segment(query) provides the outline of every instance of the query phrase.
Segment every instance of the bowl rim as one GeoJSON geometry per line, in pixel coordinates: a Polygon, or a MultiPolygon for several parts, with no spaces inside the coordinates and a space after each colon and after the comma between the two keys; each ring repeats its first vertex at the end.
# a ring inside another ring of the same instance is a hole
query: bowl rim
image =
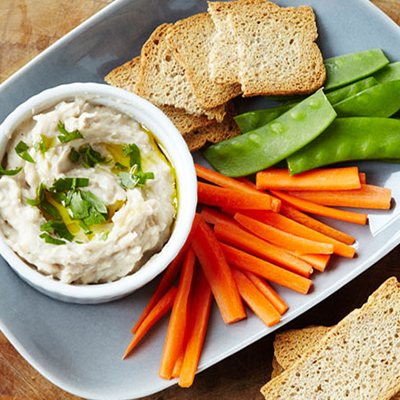
{"type": "Polygon", "coordinates": [[[197,202],[197,179],[192,157],[182,136],[167,116],[150,102],[130,92],[104,84],[87,82],[75,82],[54,87],[43,91],[33,96],[21,104],[9,114],[0,126],[0,160],[3,158],[8,141],[16,127],[30,117],[55,105],[61,101],[75,98],[82,97],[96,104],[103,104],[130,116],[148,128],[162,146],[175,171],[178,188],[178,208],[173,230],[170,237],[163,247],[161,251],[155,254],[136,272],[112,282],[86,285],[79,285],[69,284],[56,280],[39,272],[24,261],[8,245],[0,229],[0,254],[17,274],[29,284],[38,290],[54,298],[68,302],[88,304],[107,302],[121,298],[133,292],[148,283],[161,273],[176,256],[188,237],[195,214],[197,202]]]}

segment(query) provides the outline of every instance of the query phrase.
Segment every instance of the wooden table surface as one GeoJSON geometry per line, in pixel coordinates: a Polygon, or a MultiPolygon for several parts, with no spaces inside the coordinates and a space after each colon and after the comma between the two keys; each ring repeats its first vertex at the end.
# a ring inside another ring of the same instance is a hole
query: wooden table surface
{"type": "MultiPolygon", "coordinates": [[[[0,83],[59,38],[112,1],[113,0],[0,0],[0,83]]],[[[146,400],[191,399],[204,400],[213,399],[226,400],[247,399],[262,399],[259,390],[268,378],[271,370],[272,346],[272,337],[267,337],[198,375],[193,386],[189,389],[184,389],[174,386],[159,393],[145,398],[146,400]]],[[[330,325],[336,323],[349,312],[362,304],[370,293],[374,290],[387,278],[394,275],[400,278],[400,245],[397,248],[363,274],[316,307],[289,324],[284,328],[302,327],[312,324],[321,324],[330,325]]],[[[20,400],[24,399],[37,400],[57,399],[62,400],[73,400],[78,398],[54,386],[33,369],[16,351],[0,331],[0,400],[20,400]]],[[[400,0],[373,0],[373,2],[391,17],[396,23],[400,23],[400,0]]]]}

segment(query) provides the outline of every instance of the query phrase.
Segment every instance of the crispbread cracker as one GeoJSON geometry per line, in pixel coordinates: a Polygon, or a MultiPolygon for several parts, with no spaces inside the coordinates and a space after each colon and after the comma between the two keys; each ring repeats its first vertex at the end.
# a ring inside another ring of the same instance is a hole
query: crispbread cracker
{"type": "Polygon", "coordinates": [[[273,343],[275,356],[277,361],[283,369],[287,369],[305,353],[310,347],[313,344],[320,340],[323,336],[329,332],[330,327],[320,326],[311,326],[305,328],[285,331],[277,334],[273,343]]]}
{"type": "Polygon", "coordinates": [[[302,357],[280,375],[266,384],[261,390],[266,399],[315,399],[322,400],[327,399],[388,400],[400,390],[400,285],[396,278],[392,277],[379,287],[369,298],[366,304],[352,312],[334,327],[313,347],[306,351],[302,357]]]}
{"type": "Polygon", "coordinates": [[[227,113],[222,123],[214,123],[206,127],[200,128],[188,133],[183,136],[188,145],[190,151],[194,151],[199,149],[204,146],[208,142],[213,143],[217,143],[224,140],[240,135],[241,133],[233,117],[236,115],[233,103],[229,102],[227,105],[227,113]]]}
{"type": "Polygon", "coordinates": [[[200,13],[179,21],[171,27],[167,36],[167,42],[177,61],[182,65],[185,70],[185,75],[200,106],[206,109],[211,109],[219,106],[225,103],[241,94],[241,89],[239,84],[221,84],[213,82],[210,75],[209,64],[209,57],[212,44],[212,38],[215,32],[214,24],[210,15],[206,13],[200,13]]]}
{"type": "MultiPolygon", "coordinates": [[[[277,334],[274,341],[274,345],[275,353],[273,357],[272,363],[273,371],[272,369],[271,379],[275,378],[288,368],[304,354],[309,347],[314,345],[326,335],[331,328],[323,326],[311,326],[301,329],[295,329],[277,334]],[[282,365],[277,361],[278,356],[282,364],[282,365]]],[[[400,400],[400,393],[398,393],[389,400],[400,400]]]]}
{"type": "Polygon", "coordinates": [[[215,32],[212,39],[212,46],[210,51],[209,60],[210,77],[217,83],[235,84],[239,83],[239,71],[240,65],[238,53],[238,44],[236,36],[233,33],[230,22],[230,12],[233,2],[208,2],[208,11],[211,16],[215,26],[215,32]]]}
{"type": "Polygon", "coordinates": [[[147,99],[157,106],[169,105],[186,110],[187,113],[199,116],[206,114],[209,119],[215,119],[220,123],[226,114],[225,105],[219,106],[213,109],[207,110],[201,107],[197,101],[185,76],[185,70],[175,59],[172,53],[167,46],[166,37],[172,25],[170,24],[162,24],[154,31],[142,48],[141,55],[140,71],[135,90],[137,94],[147,99]]]}
{"type": "Polygon", "coordinates": [[[274,3],[264,0],[242,0],[232,2],[229,12],[229,23],[238,43],[239,71],[239,79],[244,97],[262,95],[288,95],[313,92],[322,86],[325,79],[325,68],[320,50],[315,42],[318,36],[314,13],[311,7],[307,6],[281,8],[274,3]]]}
{"type": "MultiPolygon", "coordinates": [[[[140,56],[138,56],[111,71],[105,78],[105,81],[114,86],[133,92],[137,81],[140,69],[140,56]]],[[[169,118],[180,132],[183,135],[199,128],[212,124],[215,121],[208,119],[206,115],[198,116],[190,115],[185,110],[176,108],[172,106],[158,106],[169,118]]]]}

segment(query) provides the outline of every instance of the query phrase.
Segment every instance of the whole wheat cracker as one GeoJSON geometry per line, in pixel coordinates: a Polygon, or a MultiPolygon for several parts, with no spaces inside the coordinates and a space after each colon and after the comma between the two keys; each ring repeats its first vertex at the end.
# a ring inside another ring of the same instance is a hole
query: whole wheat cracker
{"type": "Polygon", "coordinates": [[[241,89],[239,84],[226,84],[214,83],[211,77],[209,67],[209,57],[212,46],[212,38],[215,32],[215,27],[211,17],[208,13],[200,13],[179,21],[172,26],[167,36],[167,42],[177,61],[182,65],[185,70],[185,75],[201,107],[207,109],[211,109],[219,106],[225,103],[241,94],[241,89]]]}
{"type": "MultiPolygon", "coordinates": [[[[113,86],[118,87],[133,92],[137,81],[140,70],[140,56],[138,56],[133,59],[114,69],[104,78],[106,82],[113,86]]],[[[212,124],[214,121],[209,119],[206,115],[196,116],[187,113],[185,110],[176,108],[172,106],[158,106],[169,118],[180,132],[183,135],[199,128],[212,124]]]]}
{"type": "Polygon", "coordinates": [[[264,0],[241,0],[232,2],[229,21],[233,32],[237,39],[238,44],[239,70],[239,77],[244,97],[260,95],[288,95],[313,92],[322,86],[326,75],[322,55],[315,41],[318,35],[313,9],[308,6],[281,8],[274,3],[264,0]]]}
{"type": "Polygon", "coordinates": [[[184,109],[187,113],[199,116],[205,114],[210,119],[215,119],[219,122],[222,121],[226,113],[224,105],[208,110],[206,110],[199,105],[185,77],[185,70],[175,59],[172,53],[167,46],[166,37],[172,25],[170,24],[161,24],[151,35],[142,48],[141,55],[140,71],[137,83],[135,87],[135,92],[139,95],[147,99],[157,106],[168,105],[184,109]]]}
{"type": "MultiPolygon", "coordinates": [[[[271,379],[275,378],[292,365],[296,360],[302,356],[309,347],[315,345],[318,341],[322,339],[331,328],[323,326],[310,326],[302,329],[294,329],[279,333],[275,336],[274,345],[275,353],[273,357],[272,364],[273,370],[271,375],[271,379]],[[278,357],[281,364],[278,362],[278,357]]],[[[389,400],[400,400],[400,393],[398,393],[389,400]]]]}
{"type": "Polygon", "coordinates": [[[183,136],[188,145],[190,151],[194,151],[199,149],[204,146],[207,142],[214,143],[218,143],[224,140],[240,135],[241,131],[233,118],[236,114],[233,103],[229,102],[227,105],[227,112],[224,120],[220,123],[216,122],[208,126],[196,129],[184,135],[183,136]]]}
{"type": "Polygon", "coordinates": [[[351,399],[388,400],[400,390],[400,285],[396,278],[392,277],[382,284],[369,298],[366,304],[352,312],[328,332],[315,346],[310,348],[302,357],[280,375],[266,384],[261,390],[266,399],[286,399],[290,398],[303,399],[334,400],[351,399]]]}

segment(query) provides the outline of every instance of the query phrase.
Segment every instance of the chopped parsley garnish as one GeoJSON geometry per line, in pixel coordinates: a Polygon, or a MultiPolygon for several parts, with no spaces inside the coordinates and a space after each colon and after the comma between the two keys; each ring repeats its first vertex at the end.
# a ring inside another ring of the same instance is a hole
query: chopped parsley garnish
{"type": "Polygon", "coordinates": [[[116,162],[114,167],[121,170],[126,170],[129,168],[124,165],[118,162],[116,162]]]}
{"type": "Polygon", "coordinates": [[[15,150],[19,157],[20,157],[26,161],[30,162],[31,163],[35,163],[35,162],[29,153],[28,154],[29,147],[25,142],[21,141],[20,141],[15,148],[15,150]]]}
{"type": "Polygon", "coordinates": [[[154,179],[154,172],[144,172],[142,171],[140,150],[136,144],[123,145],[123,156],[130,156],[130,162],[131,172],[119,172],[117,175],[120,177],[122,186],[127,189],[132,189],[136,187],[136,186],[143,187],[148,179],[154,179]]]}
{"type": "Polygon", "coordinates": [[[46,232],[39,235],[41,236],[39,237],[44,239],[46,243],[57,245],[64,245],[67,243],[63,240],[61,240],[53,237],[47,233],[46,232]]]}
{"type": "Polygon", "coordinates": [[[89,186],[89,179],[87,178],[79,178],[73,177],[75,178],[60,178],[54,182],[52,186],[48,189],[51,191],[57,192],[61,192],[69,190],[74,190],[78,188],[85,187],[89,186]]]}
{"type": "Polygon", "coordinates": [[[85,168],[89,168],[93,167],[97,164],[99,163],[103,163],[107,162],[105,157],[102,157],[100,153],[95,150],[90,146],[88,146],[79,150],[79,153],[83,155],[83,165],[85,168]]]}
{"type": "Polygon", "coordinates": [[[51,220],[41,225],[40,228],[41,231],[49,232],[53,231],[57,236],[63,239],[65,239],[69,241],[72,241],[74,237],[69,231],[66,225],[63,221],[57,220],[51,220]]]}
{"type": "Polygon", "coordinates": [[[75,163],[79,162],[80,156],[79,152],[73,147],[71,150],[71,152],[69,156],[71,161],[75,163]]]}
{"type": "Polygon", "coordinates": [[[14,170],[8,170],[4,169],[0,164],[0,175],[8,176],[12,176],[18,174],[22,169],[22,167],[20,167],[14,170]]]}
{"type": "Polygon", "coordinates": [[[74,140],[83,138],[83,136],[79,130],[71,131],[73,132],[68,132],[65,128],[64,124],[60,121],[59,122],[57,126],[58,130],[58,131],[62,134],[58,136],[58,140],[62,143],[66,143],[71,141],[74,140]]]}

